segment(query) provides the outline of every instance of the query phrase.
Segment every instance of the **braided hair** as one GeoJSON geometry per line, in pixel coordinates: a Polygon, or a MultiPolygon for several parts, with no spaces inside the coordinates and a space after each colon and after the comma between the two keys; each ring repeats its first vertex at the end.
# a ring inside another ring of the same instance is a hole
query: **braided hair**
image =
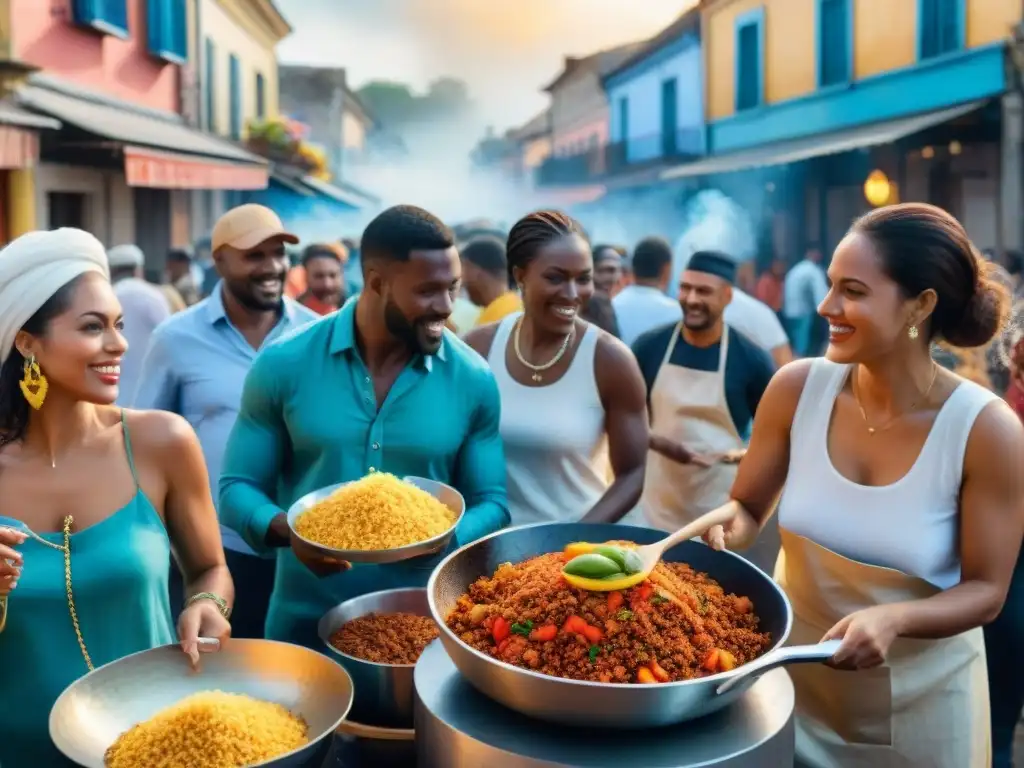
{"type": "Polygon", "coordinates": [[[510,284],[514,284],[514,272],[516,268],[523,270],[535,259],[540,248],[554,240],[573,235],[577,235],[586,240],[586,234],[580,223],[565,213],[555,210],[542,210],[528,214],[515,223],[509,232],[506,245],[506,256],[508,265],[510,284]]]}

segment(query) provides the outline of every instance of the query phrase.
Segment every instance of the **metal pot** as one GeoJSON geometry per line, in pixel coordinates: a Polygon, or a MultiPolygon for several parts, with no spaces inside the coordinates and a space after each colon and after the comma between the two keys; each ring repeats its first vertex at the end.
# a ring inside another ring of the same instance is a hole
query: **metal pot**
{"type": "Polygon", "coordinates": [[[618,525],[573,523],[532,525],[502,530],[453,552],[438,565],[427,584],[429,607],[440,627],[442,644],[461,674],[483,694],[520,713],[548,721],[580,726],[622,728],[644,728],[670,725],[708,715],[736,701],[760,675],[780,665],[828,660],[839,646],[837,640],[812,646],[783,647],[792,625],[792,610],[786,595],[767,574],[732,552],[717,552],[699,542],[687,541],[666,552],[664,561],[685,563],[715,579],[727,592],[751,598],[762,630],[770,632],[774,643],[764,656],[737,669],[698,679],[653,685],[601,683],[563,679],[506,664],[463,643],[444,623],[457,600],[479,576],[490,576],[504,562],[518,563],[541,554],[561,551],[569,542],[584,541],[630,540],[643,545],[663,539],[664,533],[650,529],[618,525]]]}
{"type": "Polygon", "coordinates": [[[281,642],[251,639],[232,639],[217,653],[203,654],[198,672],[192,671],[188,657],[174,644],[136,653],[98,668],[71,684],[56,701],[49,717],[49,732],[56,747],[72,761],[87,768],[104,768],[104,754],[120,734],[190,695],[214,690],[247,695],[257,699],[279,703],[305,719],[309,727],[308,745],[258,765],[279,768],[319,768],[330,749],[333,735],[352,705],[352,682],[347,672],[333,660],[313,650],[281,642]]]}
{"type": "Polygon", "coordinates": [[[354,682],[355,698],[350,718],[357,723],[390,728],[411,728],[413,723],[413,665],[394,665],[375,663],[343,653],[330,643],[330,637],[348,621],[373,613],[408,613],[431,618],[426,590],[421,587],[380,591],[351,599],[334,608],[322,617],[318,626],[318,634],[335,659],[345,667],[354,682]]]}

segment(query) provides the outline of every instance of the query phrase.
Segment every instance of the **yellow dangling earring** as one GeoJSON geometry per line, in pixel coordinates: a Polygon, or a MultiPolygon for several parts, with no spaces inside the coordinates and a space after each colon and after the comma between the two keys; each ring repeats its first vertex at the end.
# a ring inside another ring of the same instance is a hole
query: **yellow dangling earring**
{"type": "Polygon", "coordinates": [[[28,404],[35,410],[39,410],[43,406],[48,390],[48,383],[33,355],[24,362],[24,373],[23,378],[20,382],[20,388],[28,404]]]}

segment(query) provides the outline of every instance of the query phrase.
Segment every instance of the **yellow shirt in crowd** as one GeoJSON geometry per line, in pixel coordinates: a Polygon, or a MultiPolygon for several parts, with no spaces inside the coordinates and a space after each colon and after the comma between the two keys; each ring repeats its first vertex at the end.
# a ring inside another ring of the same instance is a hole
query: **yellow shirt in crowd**
{"type": "Polygon", "coordinates": [[[523,307],[521,299],[517,292],[509,291],[491,302],[490,304],[485,307],[477,319],[476,325],[479,326],[499,321],[508,315],[522,310],[523,307]]]}

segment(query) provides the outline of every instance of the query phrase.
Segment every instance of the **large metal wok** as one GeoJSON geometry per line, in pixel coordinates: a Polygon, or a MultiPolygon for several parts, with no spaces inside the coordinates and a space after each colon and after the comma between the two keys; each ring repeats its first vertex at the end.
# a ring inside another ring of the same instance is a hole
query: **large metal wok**
{"type": "Polygon", "coordinates": [[[838,647],[838,641],[782,648],[792,624],[792,611],[787,597],[768,575],[734,553],[714,551],[700,542],[687,541],[666,552],[664,561],[684,562],[714,578],[726,591],[751,598],[762,630],[770,632],[774,643],[764,656],[735,670],[693,680],[652,685],[595,683],[558,678],[505,664],[464,644],[444,623],[456,601],[478,577],[491,575],[502,562],[517,563],[541,554],[561,551],[567,543],[581,541],[631,540],[639,544],[652,544],[665,535],[652,529],[618,525],[573,523],[532,525],[502,530],[453,552],[438,565],[427,584],[429,607],[439,626],[444,647],[461,674],[483,694],[516,711],[543,720],[579,726],[622,728],[643,728],[670,725],[704,716],[735,702],[761,674],[779,666],[803,662],[821,662],[830,658],[838,647]]]}

